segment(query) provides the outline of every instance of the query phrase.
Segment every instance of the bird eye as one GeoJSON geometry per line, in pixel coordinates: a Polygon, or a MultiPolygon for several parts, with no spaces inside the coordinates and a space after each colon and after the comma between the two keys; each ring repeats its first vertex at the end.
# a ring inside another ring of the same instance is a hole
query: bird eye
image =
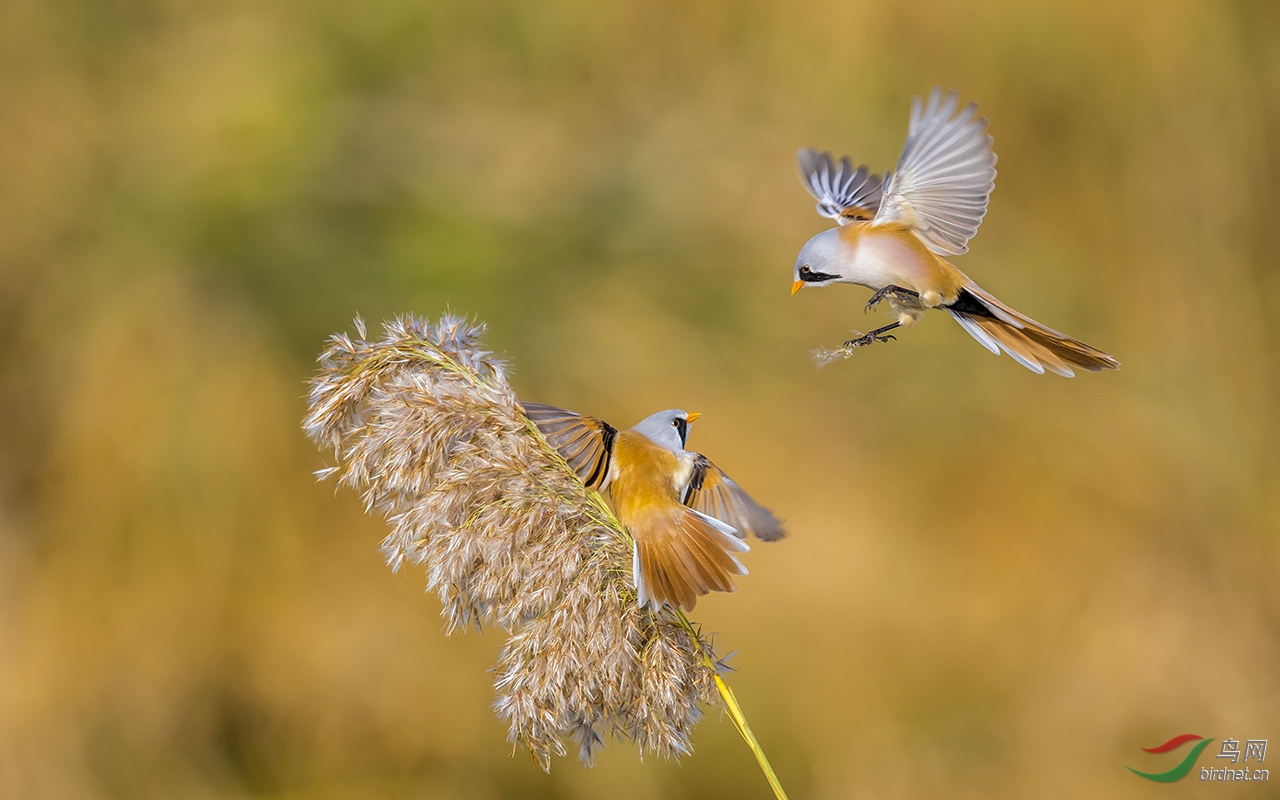
{"type": "Polygon", "coordinates": [[[673,427],[679,428],[679,420],[680,419],[676,418],[671,421],[672,428],[673,427]]]}
{"type": "Polygon", "coordinates": [[[800,270],[801,274],[810,274],[811,270],[809,265],[803,265],[800,270]]]}

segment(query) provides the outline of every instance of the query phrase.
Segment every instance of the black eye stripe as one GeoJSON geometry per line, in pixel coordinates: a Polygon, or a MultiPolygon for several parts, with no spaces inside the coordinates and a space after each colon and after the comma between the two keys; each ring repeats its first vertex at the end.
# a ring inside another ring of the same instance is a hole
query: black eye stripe
{"type": "Polygon", "coordinates": [[[813,271],[806,272],[802,270],[800,276],[800,280],[804,282],[821,282],[839,279],[839,275],[813,271]]]}
{"type": "Polygon", "coordinates": [[[672,424],[676,429],[680,438],[682,446],[687,439],[688,427],[688,422],[684,419],[676,418],[672,420],[672,424]]]}

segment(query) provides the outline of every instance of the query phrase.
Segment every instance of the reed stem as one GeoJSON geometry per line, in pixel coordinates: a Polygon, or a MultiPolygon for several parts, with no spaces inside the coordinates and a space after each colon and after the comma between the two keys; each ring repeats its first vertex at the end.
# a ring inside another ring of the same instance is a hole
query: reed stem
{"type": "Polygon", "coordinates": [[[787,795],[762,748],[750,727],[732,689],[722,677],[711,657],[702,646],[701,640],[682,611],[677,610],[677,616],[681,624],[691,635],[708,667],[712,669],[716,685],[722,699],[736,728],[754,755],[761,770],[778,800],[788,800],[787,795]]]}

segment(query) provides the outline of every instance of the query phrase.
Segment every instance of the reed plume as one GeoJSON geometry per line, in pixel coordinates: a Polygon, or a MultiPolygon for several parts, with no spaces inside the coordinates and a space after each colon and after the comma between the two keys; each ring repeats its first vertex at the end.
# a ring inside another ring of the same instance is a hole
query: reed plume
{"type": "Polygon", "coordinates": [[[509,741],[524,744],[544,771],[572,740],[583,763],[590,764],[605,735],[634,741],[645,751],[674,758],[691,752],[690,732],[702,715],[698,704],[712,699],[722,684],[710,641],[675,611],[640,609],[631,580],[631,540],[598,495],[588,491],[523,413],[506,379],[506,365],[481,348],[482,326],[448,314],[434,325],[406,316],[386,324],[381,341],[369,341],[362,320],[356,319],[357,339],[341,334],[331,337],[311,386],[304,431],[320,447],[334,452],[338,464],[317,474],[360,491],[366,509],[384,516],[392,528],[381,549],[393,570],[408,560],[426,567],[428,590],[439,595],[447,632],[469,627],[498,626],[510,634],[495,669],[496,711],[509,725],[509,741]]]}

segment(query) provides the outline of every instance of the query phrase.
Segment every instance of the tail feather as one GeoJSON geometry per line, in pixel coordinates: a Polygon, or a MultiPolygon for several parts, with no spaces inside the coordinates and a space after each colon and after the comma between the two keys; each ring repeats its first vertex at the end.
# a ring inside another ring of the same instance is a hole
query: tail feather
{"type": "Polygon", "coordinates": [[[1067,377],[1073,377],[1075,367],[1098,373],[1103,369],[1116,369],[1121,365],[1111,355],[1045,326],[1009,307],[972,282],[962,291],[956,301],[947,307],[953,316],[972,337],[994,353],[1003,351],[1027,368],[1039,374],[1049,371],[1067,377]]]}
{"type": "Polygon", "coordinates": [[[665,604],[687,611],[694,609],[698,597],[713,591],[733,592],[737,589],[732,576],[746,574],[746,569],[733,554],[749,548],[733,535],[733,529],[719,521],[682,506],[660,525],[646,526],[647,530],[635,530],[635,551],[633,566],[639,605],[648,605],[655,610],[665,604]]]}

